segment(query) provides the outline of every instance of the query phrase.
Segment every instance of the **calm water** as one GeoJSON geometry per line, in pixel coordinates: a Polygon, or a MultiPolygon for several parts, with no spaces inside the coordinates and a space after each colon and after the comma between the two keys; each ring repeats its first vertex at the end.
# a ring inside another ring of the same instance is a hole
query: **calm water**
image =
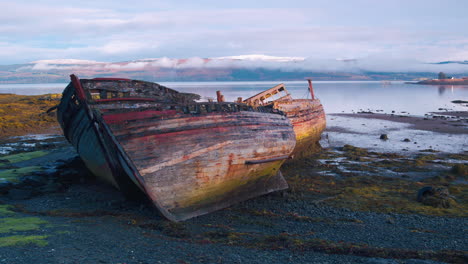
{"type": "MultiPolygon", "coordinates": [[[[404,84],[403,82],[393,82],[388,85],[378,82],[351,82],[315,81],[314,86],[315,94],[322,102],[327,113],[335,113],[372,110],[370,111],[382,110],[385,114],[396,110],[396,113],[406,112],[412,115],[423,115],[428,112],[436,111],[440,108],[458,111],[467,111],[466,107],[451,103],[452,100],[468,100],[468,86],[432,86],[404,84]]],[[[204,98],[216,98],[216,91],[220,89],[228,101],[233,101],[240,97],[246,98],[273,86],[281,82],[161,82],[161,84],[180,91],[200,94],[204,98]]],[[[32,95],[61,92],[67,84],[0,84],[0,93],[10,93],[32,95]]],[[[295,98],[308,98],[307,81],[295,81],[293,82],[284,82],[287,88],[295,98]]]]}

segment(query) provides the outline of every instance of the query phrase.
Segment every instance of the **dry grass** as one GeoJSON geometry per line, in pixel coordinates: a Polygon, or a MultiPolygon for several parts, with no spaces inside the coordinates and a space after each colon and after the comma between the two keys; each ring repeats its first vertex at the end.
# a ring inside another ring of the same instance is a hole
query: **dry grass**
{"type": "Polygon", "coordinates": [[[58,132],[58,125],[55,117],[55,113],[47,114],[46,111],[50,108],[58,104],[60,99],[60,95],[54,94],[34,96],[30,96],[7,94],[0,94],[0,137],[4,138],[23,135],[30,133],[58,132]]]}

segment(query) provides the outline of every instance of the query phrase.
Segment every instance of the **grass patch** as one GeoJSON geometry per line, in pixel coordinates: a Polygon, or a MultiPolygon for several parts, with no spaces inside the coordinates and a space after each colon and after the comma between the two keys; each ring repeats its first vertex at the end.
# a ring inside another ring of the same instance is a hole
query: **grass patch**
{"type": "Polygon", "coordinates": [[[15,163],[40,157],[44,156],[49,153],[45,151],[32,151],[34,152],[29,152],[16,154],[7,156],[0,157],[0,161],[4,161],[3,160],[10,162],[8,163],[15,163]]]}
{"type": "Polygon", "coordinates": [[[37,217],[8,217],[4,218],[0,218],[0,233],[6,233],[20,231],[30,231],[39,229],[41,224],[42,225],[48,223],[48,222],[37,217]]]}
{"type": "Polygon", "coordinates": [[[31,245],[31,244],[42,247],[47,245],[48,243],[45,239],[48,237],[44,235],[28,235],[30,236],[22,235],[16,235],[14,236],[0,237],[0,247],[17,246],[31,245]]]}
{"type": "Polygon", "coordinates": [[[13,207],[9,205],[0,205],[0,216],[11,215],[15,213],[16,212],[11,211],[10,209],[14,208],[13,207]]]}
{"type": "Polygon", "coordinates": [[[26,175],[36,171],[42,170],[40,166],[30,166],[28,167],[24,167],[15,169],[11,169],[0,171],[0,179],[13,182],[18,181],[18,177],[26,175]]]}

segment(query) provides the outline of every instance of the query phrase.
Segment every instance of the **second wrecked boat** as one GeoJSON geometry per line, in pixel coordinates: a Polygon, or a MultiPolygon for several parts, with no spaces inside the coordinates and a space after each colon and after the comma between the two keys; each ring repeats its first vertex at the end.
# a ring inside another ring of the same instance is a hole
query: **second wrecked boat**
{"type": "Polygon", "coordinates": [[[167,218],[175,222],[214,211],[244,200],[288,187],[279,169],[294,149],[296,140],[290,120],[273,108],[254,108],[242,103],[207,102],[196,103],[197,95],[181,93],[155,83],[123,79],[102,78],[81,80],[72,74],[72,81],[65,89],[58,110],[58,120],[66,137],[76,149],[88,168],[96,175],[128,194],[142,190],[167,218]]]}
{"type": "Polygon", "coordinates": [[[297,142],[293,154],[294,157],[298,158],[305,157],[312,153],[317,152],[320,148],[319,141],[322,133],[326,127],[326,121],[324,109],[319,99],[316,99],[312,85],[312,81],[308,78],[309,90],[312,99],[293,99],[283,83],[273,87],[244,100],[245,103],[254,107],[270,107],[284,112],[291,121],[294,127],[297,142]]]}

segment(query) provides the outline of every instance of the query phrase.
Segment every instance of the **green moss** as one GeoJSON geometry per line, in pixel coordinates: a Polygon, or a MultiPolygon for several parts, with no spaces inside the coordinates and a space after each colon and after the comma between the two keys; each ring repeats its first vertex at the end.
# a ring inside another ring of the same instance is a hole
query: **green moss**
{"type": "Polygon", "coordinates": [[[44,240],[48,237],[44,235],[28,235],[30,236],[22,235],[16,235],[14,236],[0,237],[0,247],[17,246],[21,246],[33,244],[42,247],[47,245],[48,244],[46,240],[44,240]]]}
{"type": "Polygon", "coordinates": [[[19,168],[15,169],[11,169],[0,171],[0,180],[2,179],[7,181],[11,181],[14,182],[18,180],[18,177],[26,175],[36,171],[42,170],[40,166],[30,166],[28,167],[19,168]]]}
{"type": "Polygon", "coordinates": [[[8,217],[6,218],[1,218],[0,221],[0,233],[7,233],[17,231],[27,231],[36,230],[40,228],[40,225],[45,224],[48,222],[46,221],[36,217],[8,217]]]}
{"type": "Polygon", "coordinates": [[[14,212],[10,210],[13,207],[9,205],[0,205],[0,216],[10,215],[14,214],[14,212]]]}
{"type": "Polygon", "coordinates": [[[44,156],[48,154],[48,152],[44,151],[32,151],[34,152],[29,152],[16,154],[2,157],[0,157],[0,160],[5,160],[11,163],[15,163],[40,157],[44,156]]]}

